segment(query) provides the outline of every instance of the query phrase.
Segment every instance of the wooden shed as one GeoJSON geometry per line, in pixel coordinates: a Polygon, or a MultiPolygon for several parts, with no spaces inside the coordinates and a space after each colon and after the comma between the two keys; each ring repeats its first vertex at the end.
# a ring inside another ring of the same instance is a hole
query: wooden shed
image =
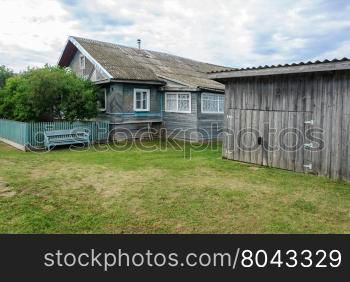
{"type": "Polygon", "coordinates": [[[350,180],[350,77],[350,59],[294,64],[242,69],[211,73],[209,78],[225,83],[226,87],[224,125],[226,132],[223,148],[223,157],[228,159],[301,172],[312,173],[338,179],[350,180]]]}

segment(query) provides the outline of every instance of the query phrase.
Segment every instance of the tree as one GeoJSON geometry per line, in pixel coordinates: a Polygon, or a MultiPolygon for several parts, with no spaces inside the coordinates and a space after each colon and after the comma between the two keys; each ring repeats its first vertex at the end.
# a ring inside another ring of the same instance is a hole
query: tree
{"type": "Polygon", "coordinates": [[[2,65],[1,67],[0,65],[0,89],[4,87],[6,80],[7,79],[13,76],[14,74],[12,70],[2,65]]]}
{"type": "Polygon", "coordinates": [[[96,117],[98,113],[97,104],[98,89],[90,81],[80,78],[68,69],[56,67],[46,66],[44,68],[30,69],[18,75],[8,79],[5,86],[0,93],[0,117],[21,121],[52,121],[56,119],[63,119],[71,121],[76,120],[90,119],[96,117]]]}

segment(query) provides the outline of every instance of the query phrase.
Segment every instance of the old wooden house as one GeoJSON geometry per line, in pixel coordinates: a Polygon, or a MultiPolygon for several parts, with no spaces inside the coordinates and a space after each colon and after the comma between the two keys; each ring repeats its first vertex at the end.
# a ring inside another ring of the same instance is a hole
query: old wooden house
{"type": "Polygon", "coordinates": [[[223,125],[224,99],[224,85],[208,78],[208,72],[223,69],[223,67],[184,58],[163,53],[76,37],[69,37],[58,63],[59,66],[71,68],[74,72],[83,77],[91,80],[101,88],[100,106],[101,112],[100,118],[109,120],[113,139],[119,136],[138,137],[147,127],[147,131],[157,132],[161,128],[167,129],[169,136],[180,139],[189,139],[193,140],[210,139],[217,137],[223,125]]]}
{"type": "Polygon", "coordinates": [[[225,119],[226,136],[224,141],[223,156],[228,159],[302,172],[310,172],[320,175],[328,176],[332,178],[350,180],[350,59],[304,63],[289,65],[269,66],[218,72],[210,74],[210,78],[226,84],[225,119]]]}

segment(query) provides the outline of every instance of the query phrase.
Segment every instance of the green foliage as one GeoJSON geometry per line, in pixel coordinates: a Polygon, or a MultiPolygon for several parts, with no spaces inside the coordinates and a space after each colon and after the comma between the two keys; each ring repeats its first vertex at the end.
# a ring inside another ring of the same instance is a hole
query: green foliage
{"type": "Polygon", "coordinates": [[[0,66],[0,89],[4,87],[6,80],[14,75],[13,71],[9,69],[4,66],[0,66]]]}
{"type": "Polygon", "coordinates": [[[69,70],[56,67],[45,66],[44,68],[30,69],[19,75],[8,79],[5,86],[0,93],[0,117],[21,121],[51,121],[55,119],[64,119],[72,121],[78,119],[82,120],[96,117],[98,112],[97,105],[97,97],[98,89],[89,81],[79,78],[69,70]]]}

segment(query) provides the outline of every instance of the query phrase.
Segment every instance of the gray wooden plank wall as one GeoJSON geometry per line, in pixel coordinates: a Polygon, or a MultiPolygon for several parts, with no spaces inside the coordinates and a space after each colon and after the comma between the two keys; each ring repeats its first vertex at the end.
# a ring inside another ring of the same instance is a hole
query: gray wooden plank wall
{"type": "MultiPolygon", "coordinates": [[[[163,127],[167,129],[168,136],[175,136],[176,134],[176,139],[183,139],[185,140],[190,139],[195,141],[199,140],[198,132],[197,115],[197,105],[198,93],[191,93],[191,113],[183,113],[169,112],[165,111],[165,104],[163,104],[163,127]]],[[[165,99],[163,99],[163,103],[165,103],[165,99]]]]}
{"type": "MultiPolygon", "coordinates": [[[[298,171],[307,171],[300,164],[312,164],[314,173],[330,177],[334,179],[341,179],[350,180],[350,152],[349,148],[350,134],[350,71],[325,72],[305,74],[279,75],[266,77],[236,78],[229,81],[226,85],[225,119],[224,123],[228,128],[235,129],[244,127],[248,124],[252,127],[260,127],[278,128],[291,127],[305,132],[309,129],[320,128],[324,133],[313,133],[314,137],[322,138],[324,145],[323,150],[301,150],[297,152],[287,154],[280,151],[275,151],[266,158],[264,154],[247,155],[232,145],[233,141],[228,139],[224,140],[224,147],[223,151],[224,157],[237,160],[263,164],[298,171]],[[304,124],[307,120],[314,120],[314,125],[304,124]],[[270,113],[264,115],[263,110],[270,113]],[[232,121],[228,118],[232,116],[232,121]]],[[[270,138],[269,146],[274,146],[278,140],[270,138]]],[[[304,136],[304,142],[309,144],[308,136],[304,136]]],[[[288,142],[297,142],[292,136],[288,142]]]]}

